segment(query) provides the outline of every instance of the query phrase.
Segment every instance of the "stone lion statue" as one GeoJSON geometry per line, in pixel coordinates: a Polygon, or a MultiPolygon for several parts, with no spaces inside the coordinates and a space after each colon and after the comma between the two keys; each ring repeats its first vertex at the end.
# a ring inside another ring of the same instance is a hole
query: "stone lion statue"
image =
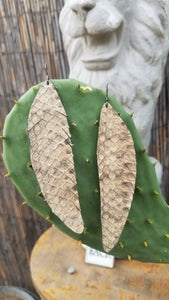
{"type": "MultiPolygon", "coordinates": [[[[148,149],[150,144],[151,130],[157,101],[162,85],[163,75],[169,48],[169,0],[161,0],[124,0],[65,0],[65,4],[60,15],[60,25],[63,36],[64,45],[67,53],[69,63],[70,71],[69,77],[83,81],[104,90],[109,82],[109,94],[114,96],[123,106],[130,113],[134,112],[134,118],[135,124],[141,136],[144,146],[148,149]]],[[[160,182],[161,171],[160,164],[157,167],[157,173],[160,182]]]]}

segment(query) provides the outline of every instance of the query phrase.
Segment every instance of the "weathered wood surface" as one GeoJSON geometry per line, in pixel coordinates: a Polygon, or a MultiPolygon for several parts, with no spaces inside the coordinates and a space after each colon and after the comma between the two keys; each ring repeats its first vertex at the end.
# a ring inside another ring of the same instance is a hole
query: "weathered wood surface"
{"type": "Polygon", "coordinates": [[[35,246],[32,253],[30,266],[33,282],[42,300],[75,300],[169,300],[169,265],[165,264],[145,263],[120,259],[115,261],[114,269],[108,269],[92,265],[88,265],[84,263],[85,255],[85,250],[79,246],[78,242],[72,239],[56,229],[57,228],[50,228],[40,237],[35,246]],[[75,273],[70,275],[67,271],[69,267],[73,267],[76,271],[75,273]]]}
{"type": "Polygon", "coordinates": [[[163,167],[163,179],[162,188],[163,194],[167,202],[169,203],[169,148],[169,58],[168,60],[164,77],[164,83],[162,89],[156,109],[154,124],[152,130],[152,135],[150,151],[151,155],[157,158],[161,163],[163,167]]]}
{"type": "MultiPolygon", "coordinates": [[[[49,72],[51,78],[65,78],[68,74],[68,66],[63,48],[60,30],[59,29],[58,19],[60,10],[63,4],[63,0],[0,0],[0,136],[2,133],[2,129],[5,117],[12,107],[13,103],[12,99],[17,99],[31,86],[45,79],[46,75],[43,69],[45,63],[47,63],[49,72]]],[[[15,285],[24,287],[33,290],[32,284],[29,271],[29,259],[31,250],[37,239],[46,228],[48,228],[49,224],[29,208],[25,206],[20,206],[23,200],[12,184],[9,179],[3,179],[6,172],[1,156],[0,157],[0,285],[15,285]]],[[[168,183],[169,175],[169,158],[168,154],[169,150],[168,95],[168,91],[169,75],[163,89],[156,115],[155,125],[153,131],[153,140],[151,152],[160,159],[164,167],[164,189],[169,200],[169,187],[168,183]]],[[[2,153],[2,144],[0,141],[0,153],[2,153]]]]}

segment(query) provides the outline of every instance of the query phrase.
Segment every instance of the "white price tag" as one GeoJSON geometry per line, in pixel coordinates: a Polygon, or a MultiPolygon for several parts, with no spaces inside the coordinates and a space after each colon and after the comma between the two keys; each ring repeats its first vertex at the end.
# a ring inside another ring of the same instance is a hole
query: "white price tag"
{"type": "Polygon", "coordinates": [[[109,268],[113,268],[114,266],[114,256],[109,255],[94,249],[89,247],[85,245],[82,245],[86,250],[85,262],[89,264],[91,264],[100,266],[109,268]]]}

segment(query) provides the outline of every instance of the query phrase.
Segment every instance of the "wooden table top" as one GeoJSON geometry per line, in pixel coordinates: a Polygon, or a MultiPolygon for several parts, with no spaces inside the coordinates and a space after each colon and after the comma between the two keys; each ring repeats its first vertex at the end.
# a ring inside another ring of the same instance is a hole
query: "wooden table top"
{"type": "Polygon", "coordinates": [[[43,300],[130,300],[153,300],[151,299],[169,300],[169,265],[164,264],[144,263],[133,261],[115,259],[115,268],[111,269],[85,264],[85,250],[80,246],[78,242],[67,236],[55,228],[51,227],[40,238],[37,242],[32,252],[30,266],[33,282],[37,291],[43,300]],[[72,275],[67,272],[69,267],[75,268],[76,272],[72,275]]]}

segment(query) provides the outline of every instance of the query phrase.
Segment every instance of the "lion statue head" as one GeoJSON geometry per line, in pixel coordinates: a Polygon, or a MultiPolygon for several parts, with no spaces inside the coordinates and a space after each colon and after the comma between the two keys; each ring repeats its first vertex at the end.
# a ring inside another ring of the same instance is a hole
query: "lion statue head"
{"type": "Polygon", "coordinates": [[[69,77],[83,81],[104,90],[108,82],[109,84],[109,93],[117,99],[129,113],[134,112],[134,120],[145,147],[149,147],[152,126],[156,104],[162,85],[163,75],[169,48],[169,0],[127,0],[86,0],[65,0],[65,4],[60,15],[60,25],[63,36],[64,45],[67,53],[69,63],[70,71],[69,77]]]}

